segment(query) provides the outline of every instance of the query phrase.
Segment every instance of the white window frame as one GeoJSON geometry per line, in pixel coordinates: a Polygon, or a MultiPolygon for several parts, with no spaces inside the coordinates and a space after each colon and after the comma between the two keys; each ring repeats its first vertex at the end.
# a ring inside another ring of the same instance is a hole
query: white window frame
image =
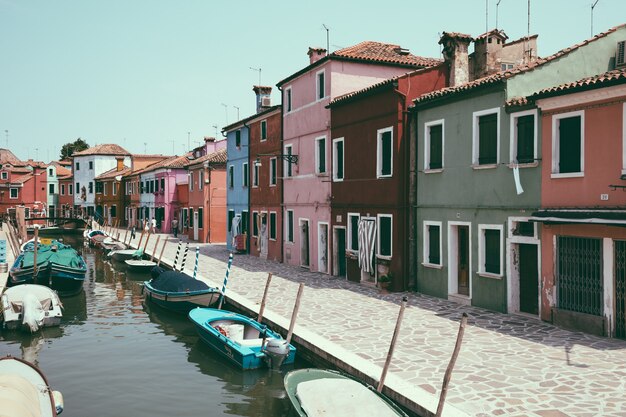
{"type": "MultiPolygon", "coordinates": [[[[283,177],[284,177],[288,178],[293,177],[293,170],[291,166],[292,165],[290,161],[285,159],[284,164],[283,177]]],[[[284,154],[287,155],[292,155],[293,153],[293,144],[289,144],[284,146],[284,154]],[[289,150],[290,152],[287,151],[289,150]]]]}
{"type": "Polygon", "coordinates": [[[442,251],[443,231],[443,223],[439,221],[423,221],[423,260],[422,265],[426,267],[433,268],[441,269],[443,266],[443,255],[442,251]],[[439,248],[440,260],[438,264],[434,264],[430,262],[429,256],[430,240],[429,227],[434,226],[439,227],[439,248]]]}
{"type": "Polygon", "coordinates": [[[267,120],[262,120],[259,125],[259,130],[260,128],[259,134],[260,138],[260,142],[265,142],[267,139],[268,134],[267,129],[267,120]],[[263,130],[264,132],[263,126],[265,126],[265,137],[263,134],[263,130]]]}
{"type": "Polygon", "coordinates": [[[242,162],[242,186],[245,187],[243,188],[248,187],[249,175],[249,166],[248,162],[244,162],[243,164],[242,162]]]}
{"type": "Polygon", "coordinates": [[[234,188],[234,165],[229,165],[228,170],[228,188],[234,188]]]}
{"type": "MultiPolygon", "coordinates": [[[[204,171],[202,168],[198,170],[198,190],[202,190],[203,189],[204,175],[204,171]]],[[[158,178],[155,182],[155,191],[158,184],[158,178]]]]}
{"type": "Polygon", "coordinates": [[[389,178],[393,176],[394,169],[393,168],[393,155],[394,143],[393,126],[392,126],[377,130],[377,155],[376,174],[377,178],[389,178]],[[382,171],[383,162],[382,159],[382,135],[387,132],[391,132],[391,141],[390,164],[391,170],[390,174],[383,175],[381,171],[382,171]]]}
{"type": "Polygon", "coordinates": [[[260,230],[260,226],[256,226],[255,215],[256,215],[257,219],[258,219],[260,215],[259,211],[252,211],[250,231],[251,236],[254,237],[258,237],[259,235],[260,230]],[[254,231],[255,227],[257,227],[257,232],[255,235],[254,231]]]}
{"type": "Polygon", "coordinates": [[[292,210],[288,209],[287,211],[286,209],[285,224],[285,242],[288,243],[294,243],[295,239],[294,217],[294,210],[292,210]],[[291,230],[292,239],[290,241],[289,238],[289,232],[290,228],[291,230]],[[291,213],[291,223],[290,225],[289,220],[290,218],[289,213],[291,213]]]}
{"type": "Polygon", "coordinates": [[[8,172],[4,171],[1,174],[1,179],[5,180],[8,179],[8,172]]]}
{"type": "Polygon", "coordinates": [[[12,199],[18,199],[19,197],[19,189],[15,187],[10,187],[12,188],[9,188],[10,193],[9,194],[9,198],[12,199]],[[13,196],[13,192],[15,192],[15,196],[13,196]]]}
{"type": "Polygon", "coordinates": [[[60,184],[60,195],[65,195],[65,184],[60,184]]]}
{"type": "Polygon", "coordinates": [[[290,86],[286,88],[285,89],[285,113],[289,113],[293,111],[293,96],[292,87],[290,86]]]}
{"type": "Polygon", "coordinates": [[[109,210],[110,218],[114,218],[117,219],[117,206],[116,204],[112,204],[109,208],[109,210]],[[115,208],[115,216],[113,216],[112,211],[113,213],[113,208],[115,208]]]}
{"type": "Polygon", "coordinates": [[[504,226],[501,224],[478,224],[478,250],[479,248],[478,257],[478,275],[485,277],[496,278],[502,278],[504,273],[504,226]],[[498,230],[500,234],[499,254],[500,260],[500,273],[496,274],[484,271],[484,265],[486,256],[485,251],[485,230],[498,230]]]}
{"type": "Polygon", "coordinates": [[[377,233],[377,258],[390,260],[393,256],[393,214],[377,214],[377,225],[376,223],[377,230],[376,235],[377,233]],[[380,222],[381,218],[391,218],[390,229],[391,234],[390,239],[390,255],[383,255],[380,253],[381,245],[381,235],[380,230],[381,232],[380,222]]]}
{"type": "Polygon", "coordinates": [[[501,114],[499,108],[492,108],[474,112],[473,111],[472,134],[472,167],[475,169],[496,168],[500,161],[500,142],[501,136],[500,123],[501,114]],[[495,113],[497,116],[497,120],[496,124],[497,129],[496,148],[496,164],[487,164],[479,165],[479,117],[495,113]]]}
{"type": "Polygon", "coordinates": [[[512,113],[510,115],[510,164],[522,167],[537,166],[538,152],[537,145],[538,147],[538,109],[532,109],[524,111],[512,113]],[[517,164],[517,145],[518,141],[517,134],[517,119],[524,116],[528,116],[529,115],[534,115],[533,140],[534,149],[533,156],[534,161],[531,163],[517,164]]]}
{"type": "Polygon", "coordinates": [[[316,100],[314,101],[319,101],[325,99],[326,97],[326,82],[325,69],[316,72],[315,81],[316,79],[315,86],[316,90],[315,91],[315,96],[316,100]],[[320,98],[320,75],[322,75],[324,84],[323,87],[323,94],[320,98]]]}
{"type": "Polygon", "coordinates": [[[328,171],[327,161],[326,154],[326,136],[320,136],[315,139],[315,173],[318,175],[325,175],[328,171]],[[324,172],[320,171],[320,161],[321,161],[319,149],[319,142],[324,141],[324,172]]]}
{"type": "Polygon", "coordinates": [[[337,138],[332,140],[332,178],[334,182],[340,182],[344,180],[345,176],[345,141],[343,137],[341,138],[337,138]],[[341,164],[343,168],[342,176],[340,178],[338,175],[338,165],[339,159],[338,161],[337,147],[340,142],[343,148],[341,164]]]}
{"type": "Polygon", "coordinates": [[[105,181],[103,182],[102,183],[102,192],[104,196],[107,196],[107,182],[105,181]]]}
{"type": "Polygon", "coordinates": [[[276,241],[278,236],[278,224],[277,222],[278,220],[276,211],[270,211],[268,217],[268,239],[272,241],[276,241]],[[275,237],[273,238],[270,236],[272,235],[271,230],[272,223],[271,220],[272,215],[274,215],[274,229],[275,227],[274,233],[275,237]]]}
{"type": "Polygon", "coordinates": [[[55,184],[54,183],[50,183],[48,184],[49,188],[49,194],[56,194],[55,184]]]}
{"type": "Polygon", "coordinates": [[[352,253],[358,253],[358,249],[359,243],[357,238],[357,248],[356,250],[352,249],[352,223],[351,218],[356,216],[357,220],[357,235],[358,233],[358,225],[361,217],[360,213],[354,213],[348,212],[347,215],[347,250],[352,253]]]}
{"type": "Polygon", "coordinates": [[[445,167],[445,119],[438,119],[424,124],[424,173],[431,173],[442,172],[445,167]],[[442,167],[433,169],[430,168],[430,127],[440,125],[442,126],[442,167]]]}
{"type": "Polygon", "coordinates": [[[581,110],[552,115],[552,165],[551,178],[563,178],[584,177],[585,143],[585,114],[584,110],[581,110]],[[560,143],[559,132],[560,120],[564,118],[575,117],[580,115],[581,121],[581,151],[580,172],[564,173],[558,173],[559,165],[559,161],[558,156],[560,143]]]}
{"type": "Polygon", "coordinates": [[[277,179],[278,175],[277,168],[277,159],[276,157],[272,157],[269,161],[269,186],[274,188],[277,184],[277,179]],[[274,172],[271,171],[273,170],[274,172]]]}
{"type": "Polygon", "coordinates": [[[232,219],[234,219],[236,215],[234,209],[229,209],[227,215],[227,222],[229,223],[227,226],[227,232],[231,234],[232,236],[232,219]],[[230,215],[231,211],[232,213],[232,218],[230,215]]]}
{"type": "MultiPolygon", "coordinates": [[[[194,187],[193,189],[194,177],[193,172],[190,172],[188,176],[188,185],[189,191],[193,191],[194,187]]],[[[149,188],[148,186],[148,190],[149,192],[149,188]]]]}
{"type": "Polygon", "coordinates": [[[255,163],[254,165],[253,163],[252,180],[252,187],[254,188],[258,188],[259,186],[260,166],[255,163]]]}

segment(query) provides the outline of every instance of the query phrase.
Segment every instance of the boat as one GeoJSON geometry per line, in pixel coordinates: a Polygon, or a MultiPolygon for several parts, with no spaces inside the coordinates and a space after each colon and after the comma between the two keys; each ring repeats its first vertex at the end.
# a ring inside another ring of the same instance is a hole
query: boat
{"type": "Polygon", "coordinates": [[[373,387],[356,380],[351,377],[336,371],[330,370],[308,368],[304,369],[292,370],[285,375],[284,386],[297,414],[302,417],[338,416],[347,417],[358,417],[370,415],[380,417],[408,417],[403,411],[387,397],[376,391],[373,387]]]}
{"type": "Polygon", "coordinates": [[[117,250],[113,250],[107,254],[114,260],[119,262],[123,262],[134,257],[139,257],[143,256],[143,251],[139,249],[129,249],[117,250]]]}
{"type": "Polygon", "coordinates": [[[165,271],[158,267],[153,267],[151,271],[153,278],[149,281],[144,282],[142,290],[146,300],[171,311],[187,314],[192,309],[198,307],[209,307],[217,303],[220,297],[221,293],[219,289],[208,285],[203,281],[191,277],[179,271],[165,271]]]}
{"type": "Polygon", "coordinates": [[[212,308],[202,308],[198,307],[189,311],[189,317],[194,324],[202,341],[236,366],[244,370],[265,367],[278,368],[283,364],[290,364],[294,362],[296,351],[295,347],[286,341],[278,334],[250,318],[240,314],[212,308]]]}
{"type": "Polygon", "coordinates": [[[99,247],[100,247],[106,251],[118,250],[122,250],[127,248],[126,245],[121,242],[116,241],[116,240],[111,237],[105,237],[104,239],[99,242],[99,247]]]}
{"type": "Polygon", "coordinates": [[[41,370],[29,362],[10,356],[0,358],[0,409],[3,417],[53,417],[62,413],[64,407],[63,398],[60,392],[51,390],[48,382],[41,370]]]}
{"type": "Polygon", "coordinates": [[[0,298],[0,304],[3,326],[7,329],[12,330],[20,328],[33,332],[37,331],[41,327],[59,326],[62,316],[62,304],[56,292],[50,288],[41,285],[33,284],[26,284],[9,288],[4,292],[0,298]]]}
{"type": "Polygon", "coordinates": [[[91,239],[91,238],[99,235],[103,235],[106,236],[106,234],[104,231],[96,229],[86,229],[83,233],[83,237],[86,239],[91,239]]]}
{"type": "Polygon", "coordinates": [[[135,272],[148,273],[152,271],[156,267],[157,263],[153,261],[141,259],[128,259],[124,261],[124,262],[128,270],[135,272]]]}
{"type": "Polygon", "coordinates": [[[46,257],[40,255],[43,245],[39,244],[37,253],[36,268],[35,267],[34,250],[33,252],[34,244],[30,242],[31,248],[28,250],[28,245],[24,246],[26,249],[21,252],[15,260],[9,271],[9,276],[7,280],[7,286],[11,287],[24,284],[32,284],[36,283],[40,280],[49,280],[49,264],[46,257]]]}

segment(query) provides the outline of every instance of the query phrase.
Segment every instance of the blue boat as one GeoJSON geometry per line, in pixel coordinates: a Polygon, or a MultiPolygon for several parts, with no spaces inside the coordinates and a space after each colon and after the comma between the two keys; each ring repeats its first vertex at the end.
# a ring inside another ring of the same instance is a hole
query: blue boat
{"type": "Polygon", "coordinates": [[[200,337],[205,343],[236,366],[245,370],[250,369],[255,369],[267,366],[277,368],[284,364],[294,363],[296,351],[295,347],[284,340],[279,334],[272,331],[265,326],[243,315],[213,308],[197,308],[189,311],[189,317],[196,327],[200,337]]]}
{"type": "Polygon", "coordinates": [[[214,287],[209,287],[205,282],[191,277],[179,271],[164,271],[156,266],[153,270],[153,278],[149,281],[145,281],[142,290],[146,301],[151,302],[163,308],[179,313],[187,313],[191,310],[197,307],[209,307],[217,303],[220,297],[221,293],[219,289],[214,287]]]}

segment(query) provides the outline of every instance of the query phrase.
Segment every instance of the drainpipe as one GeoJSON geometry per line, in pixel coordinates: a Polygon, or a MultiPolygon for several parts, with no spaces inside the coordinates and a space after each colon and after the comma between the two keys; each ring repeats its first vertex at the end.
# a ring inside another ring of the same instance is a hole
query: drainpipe
{"type": "MultiPolygon", "coordinates": [[[[284,264],[284,248],[286,240],[285,237],[286,230],[285,229],[286,213],[284,209],[284,175],[285,177],[284,167],[285,165],[281,158],[281,163],[283,170],[281,177],[281,194],[280,201],[282,225],[281,229],[282,231],[282,236],[280,248],[280,262],[284,264]]],[[[284,107],[282,104],[282,90],[280,86],[276,86],[281,93],[281,105],[280,138],[280,154],[282,155],[284,151],[283,122],[284,124],[284,107]]]]}
{"type": "MultiPolygon", "coordinates": [[[[247,128],[248,136],[248,195],[248,228],[250,228],[251,216],[251,208],[250,204],[251,204],[250,198],[251,194],[251,184],[249,180],[250,178],[250,170],[251,166],[250,159],[250,144],[251,140],[250,135],[251,131],[250,126],[243,122],[243,127],[247,128]]],[[[251,234],[249,229],[246,234],[246,252],[250,254],[250,236],[251,234]]]]}

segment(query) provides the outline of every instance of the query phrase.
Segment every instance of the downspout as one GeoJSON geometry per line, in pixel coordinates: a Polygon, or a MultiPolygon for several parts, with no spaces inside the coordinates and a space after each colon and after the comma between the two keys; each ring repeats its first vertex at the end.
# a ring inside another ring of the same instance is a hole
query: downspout
{"type": "Polygon", "coordinates": [[[211,239],[211,232],[212,228],[211,224],[212,216],[211,218],[212,198],[211,188],[212,182],[211,176],[212,168],[208,162],[206,168],[208,183],[208,187],[203,187],[206,188],[205,192],[208,192],[208,198],[205,200],[208,201],[207,211],[208,221],[203,220],[205,225],[208,227],[207,240],[209,241],[206,243],[210,243],[211,239]]]}
{"type": "MultiPolygon", "coordinates": [[[[250,171],[251,166],[250,159],[250,155],[251,131],[250,126],[247,125],[244,120],[243,125],[247,129],[248,135],[248,148],[247,146],[248,152],[248,185],[247,190],[248,188],[248,228],[250,228],[251,214],[251,199],[250,201],[251,194],[250,171]]],[[[246,253],[250,254],[250,237],[251,233],[248,229],[246,232],[246,253]]]]}
{"type": "MultiPolygon", "coordinates": [[[[285,174],[284,169],[285,163],[281,162],[282,167],[281,184],[281,192],[280,201],[282,225],[281,226],[282,234],[282,238],[280,248],[280,262],[284,264],[284,249],[286,240],[285,238],[286,228],[285,226],[287,217],[284,208],[284,178],[285,174]]],[[[282,90],[280,86],[276,86],[281,93],[280,134],[280,154],[282,155],[284,151],[283,122],[284,124],[284,107],[282,104],[282,90]]]]}

